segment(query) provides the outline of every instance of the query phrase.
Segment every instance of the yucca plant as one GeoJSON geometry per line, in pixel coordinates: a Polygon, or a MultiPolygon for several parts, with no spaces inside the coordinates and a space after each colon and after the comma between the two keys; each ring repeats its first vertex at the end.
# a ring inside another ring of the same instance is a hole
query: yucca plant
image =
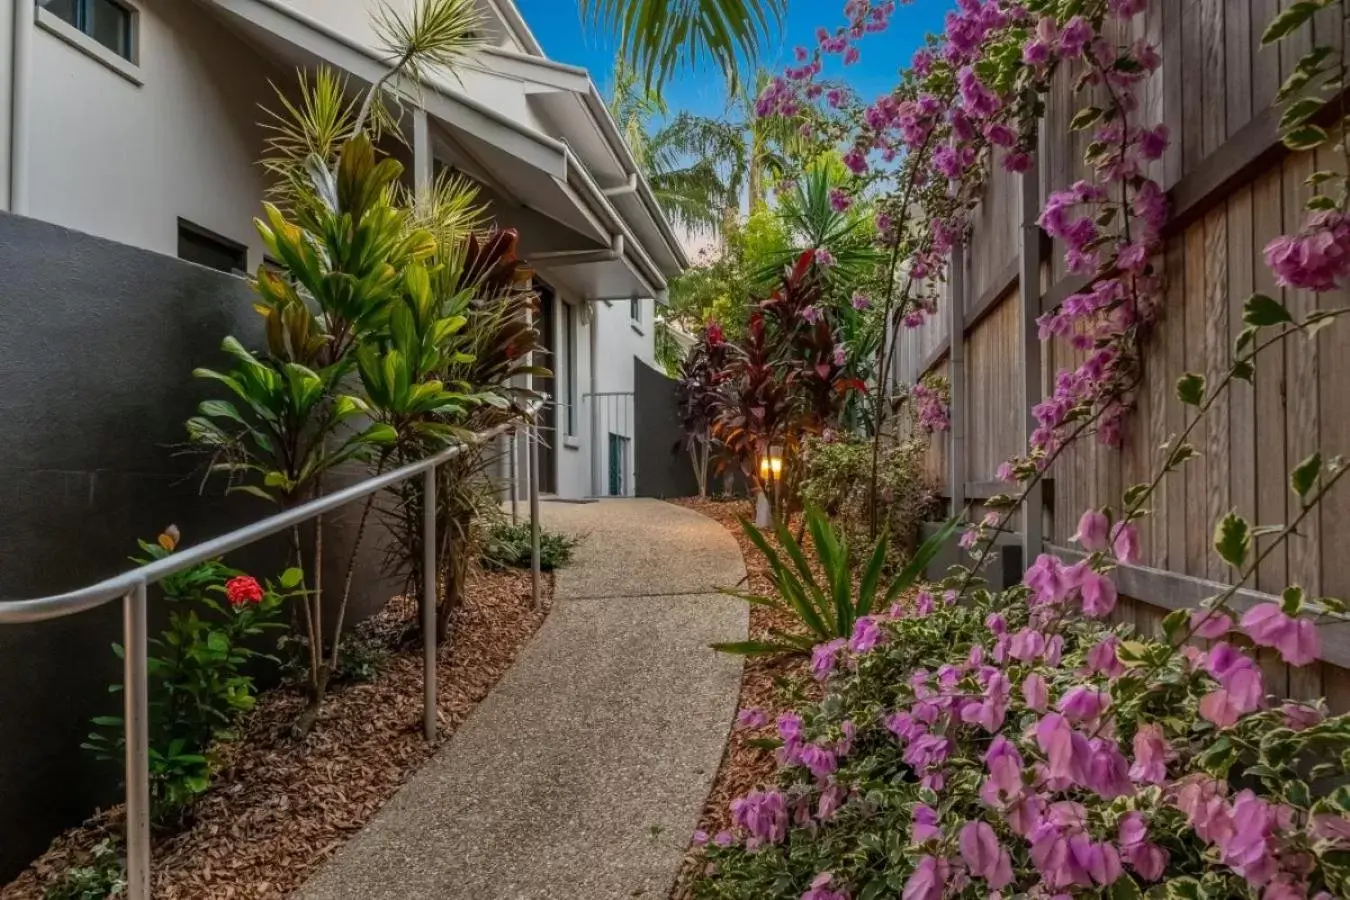
{"type": "Polygon", "coordinates": [[[767,536],[747,519],[740,520],[746,535],[766,560],[776,597],[723,589],[723,593],[788,614],[801,626],[801,631],[770,630],[771,639],[713,644],[718,651],[747,656],[776,655],[808,655],[817,644],[851,637],[858,619],[888,609],[896,600],[923,580],[927,567],[960,527],[960,519],[953,518],[921,545],[902,570],[883,586],[889,536],[883,531],[856,580],[848,543],[819,508],[808,506],[804,515],[814,548],[816,569],[786,524],[780,523],[773,530],[783,554],[774,548],[767,536]]]}

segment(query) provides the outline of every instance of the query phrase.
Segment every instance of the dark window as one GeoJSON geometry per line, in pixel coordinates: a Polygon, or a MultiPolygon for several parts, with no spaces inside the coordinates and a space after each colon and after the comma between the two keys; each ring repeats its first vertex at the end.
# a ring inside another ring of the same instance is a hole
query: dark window
{"type": "Polygon", "coordinates": [[[630,301],[630,316],[633,321],[639,323],[641,322],[641,300],[637,298],[632,298],[630,301]]]}
{"type": "Polygon", "coordinates": [[[38,0],[40,6],[125,59],[134,61],[134,43],[133,38],[134,14],[131,9],[114,0],[38,0]]]}
{"type": "Polygon", "coordinates": [[[242,275],[247,273],[247,247],[180,218],[178,225],[178,257],[225,273],[242,275]]]}

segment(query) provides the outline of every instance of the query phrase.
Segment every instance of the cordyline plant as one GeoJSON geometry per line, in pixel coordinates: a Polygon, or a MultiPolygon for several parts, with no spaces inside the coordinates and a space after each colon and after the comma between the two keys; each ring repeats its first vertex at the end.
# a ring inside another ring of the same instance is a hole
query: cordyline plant
{"type": "MultiPolygon", "coordinates": [[[[1155,477],[1127,489],[1118,503],[1084,512],[1075,537],[1085,556],[1072,566],[1047,553],[1033,562],[1022,585],[997,595],[981,588],[976,571],[956,571],[940,589],[881,621],[859,622],[847,650],[816,669],[827,690],[819,706],[778,719],[780,784],[733,801],[735,829],[711,839],[715,872],[696,889],[699,896],[839,900],[900,895],[909,900],[964,896],[1322,899],[1350,896],[1350,715],[1328,717],[1323,701],[1282,701],[1267,694],[1261,667],[1244,646],[1265,647],[1290,667],[1314,665],[1322,654],[1318,620],[1345,620],[1346,603],[1293,586],[1239,614],[1233,601],[1266,557],[1298,531],[1347,471],[1343,458],[1314,452],[1289,472],[1294,511],[1286,524],[1258,525],[1232,511],[1215,524],[1213,548],[1230,572],[1229,584],[1198,606],[1168,614],[1156,640],[1100,624],[1117,606],[1113,569],[1140,561],[1136,524],[1161,482],[1199,454],[1186,438],[1223,393],[1260,376],[1262,351],[1285,340],[1314,335],[1350,310],[1322,308],[1300,319],[1276,299],[1256,294],[1247,301],[1228,371],[1214,384],[1194,372],[1179,379],[1176,399],[1192,409],[1186,429],[1166,441],[1155,477]]],[[[1079,114],[1080,126],[1101,125],[1089,158],[1096,179],[1073,189],[1076,202],[1052,195],[1042,222],[1094,276],[1089,290],[1046,322],[1047,339],[1065,315],[1085,326],[1101,372],[1062,372],[1027,456],[1009,463],[1007,477],[1030,486],[1072,441],[1090,433],[1115,441],[1137,361],[1132,346],[1155,286],[1147,260],[1157,248],[1160,198],[1140,161],[1157,158],[1167,133],[1130,123],[1132,88],[1158,61],[1146,42],[1122,48],[1105,36],[1112,18],[1128,22],[1144,8],[1141,0],[1073,4],[970,0],[950,16],[941,59],[959,70],[963,107],[992,109],[1015,99],[983,88],[978,70],[990,52],[1021,36],[1015,64],[1038,70],[1056,57],[1073,64],[1110,99],[1079,114]],[[1083,219],[1070,210],[1080,203],[1100,208],[1083,219]]],[[[1345,176],[1322,172],[1312,183],[1340,185],[1338,192],[1314,197],[1305,229],[1272,242],[1266,256],[1280,284],[1319,292],[1344,287],[1350,272],[1345,176]]],[[[1286,88],[1285,138],[1293,150],[1333,139],[1315,119],[1348,73],[1344,48],[1315,47],[1299,61],[1286,88]]],[[[1345,3],[1292,4],[1270,25],[1264,40],[1274,43],[1334,4],[1346,22],[1345,3]]],[[[1008,512],[977,535],[980,562],[1022,495],[990,501],[1008,512]]],[[[745,710],[741,720],[756,729],[767,724],[762,714],[745,710]]],[[[1336,152],[1347,154],[1343,109],[1336,152]]],[[[849,13],[867,15],[871,3],[853,2],[849,13]]]]}
{"type": "Polygon", "coordinates": [[[737,351],[735,346],[727,341],[721,327],[712,322],[702,330],[697,341],[681,362],[676,390],[681,419],[682,435],[679,445],[688,454],[701,498],[708,496],[708,482],[716,445],[712,427],[721,401],[720,385],[729,376],[728,367],[729,356],[737,351]]]}
{"type": "MultiPolygon", "coordinates": [[[[549,370],[533,362],[541,344],[532,319],[538,296],[533,289],[533,275],[516,254],[518,235],[514,230],[497,230],[484,235],[451,235],[438,247],[437,264],[430,286],[431,295],[454,308],[463,325],[452,352],[441,355],[433,371],[445,382],[473,388],[475,401],[465,414],[439,426],[452,428],[465,445],[460,454],[437,469],[437,528],[438,638],[447,640],[454,612],[462,605],[469,564],[481,554],[478,520],[493,518],[498,496],[485,471],[497,457],[490,447],[468,437],[524,415],[538,395],[522,386],[525,377],[547,375],[549,370]]],[[[420,598],[422,590],[423,498],[421,484],[406,483],[392,487],[382,519],[390,536],[385,566],[403,577],[406,595],[420,598]]],[[[400,459],[413,460],[443,445],[436,436],[422,433],[400,442],[396,451],[400,459]]],[[[434,420],[444,417],[434,410],[428,416],[434,420]]]]}
{"type": "Polygon", "coordinates": [[[686,422],[688,440],[698,441],[702,415],[711,410],[710,435],[740,467],[755,488],[776,502],[795,498],[794,480],[801,476],[797,462],[803,441],[812,436],[835,434],[850,397],[867,389],[863,381],[853,375],[846,348],[839,340],[838,314],[826,301],[826,274],[832,262],[816,250],[799,253],[770,296],[753,307],[743,339],[727,346],[718,329],[718,357],[724,361],[721,371],[701,371],[708,364],[698,358],[699,370],[687,370],[682,391],[690,400],[686,422]],[[763,483],[760,462],[775,448],[779,448],[787,472],[783,480],[763,483]]]}
{"type": "MultiPolygon", "coordinates": [[[[187,426],[192,441],[215,455],[211,470],[230,474],[231,486],[289,508],[322,494],[325,476],[346,462],[365,461],[379,468],[411,442],[444,442],[458,436],[454,423],[483,401],[469,385],[437,376],[461,351],[454,346],[467,320],[451,299],[432,290],[448,234],[459,232],[476,216],[471,193],[459,182],[441,182],[426,197],[412,198],[400,187],[401,164],[378,154],[366,126],[393,122],[384,104],[394,88],[418,83],[424,66],[452,64],[474,45],[478,17],[470,0],[420,0],[404,19],[386,10],[375,23],[391,68],[358,104],[346,100],[344,81],[326,72],[301,81],[302,97],[274,117],[265,167],[277,177],[277,204],[268,203],[257,228],[280,272],[260,265],[255,283],[268,342],[261,352],[250,351],[232,336],[222,345],[235,364],[229,371],[199,370],[197,375],[224,383],[235,398],[206,401],[187,426]]],[[[310,701],[295,725],[301,734],[315,722],[331,675],[338,667],[342,628],[355,565],[370,508],[366,504],[338,602],[330,653],[325,653],[324,520],[315,520],[308,560],[300,527],[291,535],[295,565],[314,574],[300,602],[310,701]]]]}

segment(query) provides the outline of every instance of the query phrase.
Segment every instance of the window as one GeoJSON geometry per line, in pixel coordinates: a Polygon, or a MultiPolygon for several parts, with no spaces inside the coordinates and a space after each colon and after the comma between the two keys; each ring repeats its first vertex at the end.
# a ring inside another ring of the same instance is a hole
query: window
{"type": "Polygon", "coordinates": [[[243,275],[247,273],[247,248],[243,245],[180,218],[178,224],[178,258],[230,274],[243,275]]]}
{"type": "Polygon", "coordinates": [[[126,60],[135,62],[134,21],[135,15],[132,9],[115,0],[38,0],[39,6],[126,60]]]}
{"type": "Polygon", "coordinates": [[[635,323],[641,323],[642,301],[637,298],[630,299],[630,318],[635,323]]]}
{"type": "Polygon", "coordinates": [[[563,385],[565,410],[566,436],[576,436],[577,376],[577,315],[575,307],[564,302],[561,304],[562,314],[562,343],[564,351],[563,362],[563,385]]]}

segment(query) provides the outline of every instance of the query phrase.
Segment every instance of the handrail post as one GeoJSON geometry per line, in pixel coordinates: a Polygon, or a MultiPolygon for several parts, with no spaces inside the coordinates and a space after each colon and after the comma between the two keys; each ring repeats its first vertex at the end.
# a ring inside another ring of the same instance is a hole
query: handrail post
{"type": "Polygon", "coordinates": [[[423,568],[422,611],[424,687],[424,737],[429,742],[435,741],[437,726],[437,666],[436,603],[437,585],[436,556],[436,521],[437,503],[436,466],[431,466],[424,474],[423,568]]]}
{"type": "Polygon", "coordinates": [[[124,599],[124,632],[123,636],[126,808],[127,900],[149,900],[151,883],[149,756],[149,714],[147,614],[147,584],[141,580],[124,599]]]}
{"type": "Polygon", "coordinates": [[[513,428],[509,436],[509,473],[511,513],[511,522],[513,526],[517,525],[519,520],[519,496],[518,473],[518,463],[517,459],[519,442],[518,443],[519,428],[513,428]]]}
{"type": "Polygon", "coordinates": [[[529,495],[531,534],[531,584],[533,608],[537,612],[541,607],[540,577],[541,573],[540,555],[539,488],[539,456],[538,447],[539,437],[537,420],[530,423],[527,441],[529,446],[529,495]]]}

